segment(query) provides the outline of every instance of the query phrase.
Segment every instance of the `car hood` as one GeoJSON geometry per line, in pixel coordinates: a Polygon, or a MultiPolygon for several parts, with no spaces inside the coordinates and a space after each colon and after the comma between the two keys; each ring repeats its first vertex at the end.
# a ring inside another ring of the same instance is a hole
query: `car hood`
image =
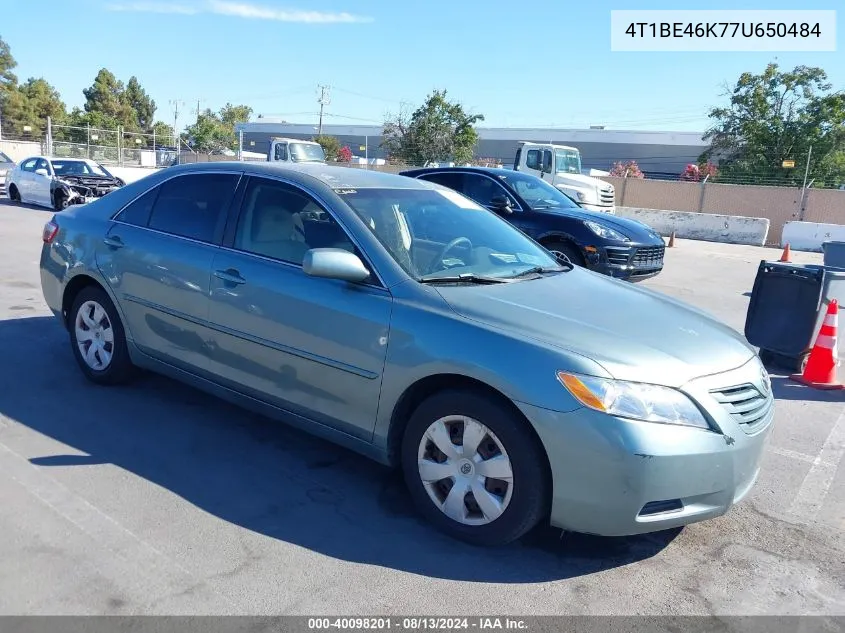
{"type": "Polygon", "coordinates": [[[727,371],[742,366],[756,354],[754,348],[737,332],[708,314],[665,295],[579,268],[567,272],[511,283],[484,285],[436,286],[437,290],[454,311],[463,317],[592,359],[616,379],[679,387],[695,378],[727,371]]]}
{"type": "Polygon", "coordinates": [[[554,184],[569,184],[575,186],[595,188],[599,188],[600,190],[611,189],[612,185],[602,180],[581,174],[566,172],[557,172],[555,175],[554,184]]]}
{"type": "Polygon", "coordinates": [[[618,231],[635,242],[663,244],[663,238],[648,226],[639,221],[599,212],[595,212],[580,208],[567,208],[565,209],[534,209],[536,213],[575,218],[585,221],[593,221],[618,231]]]}

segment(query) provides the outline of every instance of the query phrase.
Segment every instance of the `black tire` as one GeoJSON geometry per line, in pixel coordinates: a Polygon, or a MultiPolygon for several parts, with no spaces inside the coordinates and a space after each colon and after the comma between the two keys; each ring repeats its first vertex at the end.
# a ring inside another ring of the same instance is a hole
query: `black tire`
{"type": "Polygon", "coordinates": [[[84,375],[91,381],[100,385],[116,385],[128,382],[134,376],[134,368],[129,355],[123,326],[115,307],[107,293],[102,288],[95,286],[89,286],[82,289],[75,298],[68,317],[68,326],[73,353],[84,375]],[[83,356],[77,337],[76,327],[77,317],[80,311],[88,302],[93,302],[101,306],[106,313],[112,334],[112,341],[110,346],[111,360],[105,368],[101,369],[91,368],[83,356]]]}
{"type": "Polygon", "coordinates": [[[575,245],[567,242],[549,242],[544,244],[545,248],[553,253],[560,253],[566,256],[572,264],[583,267],[587,264],[583,255],[575,245]]]}
{"type": "Polygon", "coordinates": [[[58,212],[65,210],[69,205],[69,203],[66,196],[59,191],[53,193],[53,203],[54,209],[58,212]]]}
{"type": "Polygon", "coordinates": [[[809,359],[809,353],[804,353],[795,358],[794,368],[797,373],[802,374],[806,368],[807,363],[809,359]]]}
{"type": "Polygon", "coordinates": [[[21,203],[21,197],[19,192],[16,186],[13,183],[9,188],[8,194],[11,201],[17,203],[21,203]]]}
{"type": "Polygon", "coordinates": [[[410,494],[421,514],[443,532],[455,538],[475,545],[486,546],[504,545],[518,539],[538,524],[548,512],[549,484],[545,466],[547,461],[539,442],[532,434],[525,421],[508,408],[506,404],[476,392],[464,390],[438,392],[421,403],[411,416],[404,433],[401,450],[402,469],[410,494]],[[425,434],[431,424],[451,414],[470,417],[484,425],[498,438],[509,458],[513,475],[511,497],[501,516],[483,525],[467,525],[449,517],[430,498],[422,481],[418,466],[418,450],[425,434]]]}

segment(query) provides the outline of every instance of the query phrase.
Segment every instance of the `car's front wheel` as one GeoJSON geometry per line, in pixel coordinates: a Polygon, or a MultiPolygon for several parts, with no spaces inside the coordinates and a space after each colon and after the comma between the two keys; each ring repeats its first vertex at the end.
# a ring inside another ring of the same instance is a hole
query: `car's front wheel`
{"type": "Polygon", "coordinates": [[[545,469],[546,457],[527,424],[502,401],[471,391],[448,391],[433,395],[420,404],[409,421],[404,434],[402,448],[402,466],[410,494],[423,515],[444,532],[456,538],[478,545],[502,545],[518,539],[536,525],[546,513],[548,483],[545,469]]]}
{"type": "Polygon", "coordinates": [[[565,242],[552,242],[543,245],[554,255],[563,255],[574,265],[583,267],[586,263],[582,253],[573,244],[565,242]]]}
{"type": "Polygon", "coordinates": [[[124,330],[117,311],[107,293],[101,287],[89,286],[80,291],[74,301],[69,317],[70,335],[74,356],[86,377],[97,384],[108,385],[124,383],[132,377],[133,367],[128,351],[124,330]]]}
{"type": "Polygon", "coordinates": [[[69,202],[67,197],[60,191],[55,191],[53,194],[53,206],[56,211],[63,211],[69,206],[69,202]]]}
{"type": "Polygon", "coordinates": [[[11,201],[17,203],[21,203],[22,199],[19,190],[15,184],[10,184],[8,190],[8,194],[11,201]]]}

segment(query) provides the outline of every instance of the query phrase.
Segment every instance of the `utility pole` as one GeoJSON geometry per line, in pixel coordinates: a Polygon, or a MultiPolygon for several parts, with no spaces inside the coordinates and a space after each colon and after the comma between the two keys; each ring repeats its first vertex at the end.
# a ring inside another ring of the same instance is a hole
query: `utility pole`
{"type": "Polygon", "coordinates": [[[182,161],[180,159],[181,155],[181,144],[178,131],[179,104],[184,105],[183,101],[176,99],[168,101],[174,109],[174,124],[173,129],[174,137],[174,141],[176,148],[176,155],[177,165],[182,161]]]}
{"type": "Polygon", "coordinates": [[[197,124],[199,123],[201,112],[201,103],[207,101],[203,98],[199,98],[197,99],[197,103],[196,112],[197,116],[196,120],[197,124]]]}
{"type": "Polygon", "coordinates": [[[329,94],[330,86],[326,85],[318,85],[319,95],[318,102],[320,105],[320,110],[318,128],[318,135],[322,135],[323,116],[324,106],[328,105],[331,103],[329,94]]]}

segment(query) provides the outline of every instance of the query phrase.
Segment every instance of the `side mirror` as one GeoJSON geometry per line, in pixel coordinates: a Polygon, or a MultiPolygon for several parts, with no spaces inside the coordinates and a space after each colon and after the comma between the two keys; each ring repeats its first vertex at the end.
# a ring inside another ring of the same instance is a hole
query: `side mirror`
{"type": "Polygon", "coordinates": [[[49,174],[47,170],[43,168],[38,168],[40,169],[36,169],[34,173],[38,175],[44,176],[48,176],[49,174]]]}
{"type": "Polygon", "coordinates": [[[490,199],[490,208],[494,211],[498,213],[511,214],[513,211],[510,200],[507,196],[501,195],[497,195],[490,199]]]}
{"type": "Polygon", "coordinates": [[[303,270],[309,276],[334,279],[355,283],[363,281],[369,277],[370,273],[358,256],[346,250],[333,248],[315,248],[306,252],[303,261],[303,270]]]}

